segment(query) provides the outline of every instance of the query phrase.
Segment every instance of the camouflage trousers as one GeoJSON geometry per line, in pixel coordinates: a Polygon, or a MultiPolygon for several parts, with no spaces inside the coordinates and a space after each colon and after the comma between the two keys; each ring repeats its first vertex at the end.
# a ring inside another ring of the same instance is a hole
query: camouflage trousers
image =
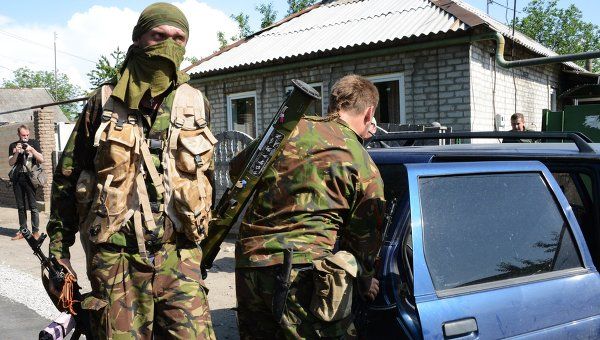
{"type": "Polygon", "coordinates": [[[81,303],[83,308],[92,310],[92,330],[97,333],[98,339],[215,339],[206,293],[200,270],[201,252],[198,248],[188,249],[176,249],[175,244],[165,244],[154,255],[152,265],[142,260],[139,254],[101,249],[96,252],[91,261],[90,273],[93,293],[81,303]]]}
{"type": "Polygon", "coordinates": [[[313,294],[313,272],[312,267],[292,268],[291,278],[292,284],[289,291],[281,323],[277,322],[273,314],[272,301],[276,283],[275,278],[281,269],[280,265],[260,268],[236,268],[236,289],[238,326],[241,339],[315,339],[319,338],[342,339],[349,337],[354,328],[349,319],[338,322],[325,322],[315,317],[309,310],[310,301],[313,294]]]}

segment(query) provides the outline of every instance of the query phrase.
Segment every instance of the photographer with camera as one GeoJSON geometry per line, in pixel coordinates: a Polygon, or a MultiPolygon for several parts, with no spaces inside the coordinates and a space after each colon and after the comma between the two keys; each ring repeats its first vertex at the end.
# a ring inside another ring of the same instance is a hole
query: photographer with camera
{"type": "MultiPolygon", "coordinates": [[[[21,228],[27,228],[27,220],[26,209],[29,208],[31,215],[32,233],[35,238],[39,238],[39,216],[35,196],[35,188],[31,181],[27,170],[34,164],[42,164],[44,160],[40,150],[39,142],[29,138],[30,132],[28,126],[22,125],[18,127],[17,133],[19,140],[10,144],[9,149],[9,163],[12,167],[9,176],[12,183],[18,210],[19,223],[21,228]]],[[[22,239],[23,235],[18,231],[15,236],[10,239],[15,240],[22,239]]]]}

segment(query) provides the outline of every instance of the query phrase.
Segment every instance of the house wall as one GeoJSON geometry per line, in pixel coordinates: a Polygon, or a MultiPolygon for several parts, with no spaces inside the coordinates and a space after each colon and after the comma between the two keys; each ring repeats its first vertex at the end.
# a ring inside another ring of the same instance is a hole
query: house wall
{"type": "MultiPolygon", "coordinates": [[[[510,116],[516,112],[524,113],[527,128],[533,130],[541,130],[542,110],[550,108],[552,87],[558,89],[560,68],[560,64],[506,69],[496,65],[493,55],[496,47],[490,43],[476,43],[471,46],[470,57],[471,98],[472,126],[472,131],[494,131],[494,115],[501,115],[504,119],[504,127],[498,127],[500,131],[511,129],[510,116]]],[[[526,53],[523,49],[515,49],[515,59],[524,59],[534,57],[530,53],[526,53]]]]}
{"type": "Polygon", "coordinates": [[[336,80],[349,73],[354,73],[366,76],[374,76],[397,73],[403,73],[405,86],[404,97],[404,105],[406,112],[406,123],[417,124],[425,124],[437,121],[444,125],[451,126],[456,130],[469,129],[471,124],[470,112],[471,108],[469,88],[470,77],[469,66],[470,55],[468,45],[457,46],[405,53],[400,53],[379,57],[367,58],[288,70],[284,72],[274,72],[251,76],[233,77],[222,80],[204,81],[200,78],[192,80],[192,84],[204,92],[212,104],[211,129],[216,133],[227,130],[227,95],[249,91],[256,91],[258,131],[263,131],[284,99],[286,86],[290,85],[292,79],[300,79],[308,83],[322,83],[324,107],[327,108],[330,89],[336,80]]]}
{"type": "MultiPolygon", "coordinates": [[[[411,124],[427,124],[436,121],[457,131],[493,131],[496,113],[504,118],[504,126],[498,130],[510,130],[510,116],[516,112],[524,113],[528,129],[541,130],[542,110],[550,107],[550,95],[552,88],[558,88],[560,65],[553,65],[508,69],[497,66],[492,55],[496,47],[490,42],[482,42],[471,45],[460,45],[441,48],[333,63],[288,70],[284,72],[274,72],[251,76],[231,77],[224,80],[204,81],[195,78],[191,83],[202,90],[211,102],[213,110],[211,120],[212,128],[216,133],[227,130],[227,95],[247,91],[256,91],[257,110],[258,114],[257,130],[262,132],[284,99],[285,87],[291,85],[291,79],[297,78],[309,83],[322,83],[324,107],[327,108],[330,89],[336,80],[349,73],[356,73],[365,76],[374,76],[397,73],[404,74],[404,96],[405,122],[411,124]]],[[[534,57],[519,47],[515,52],[516,60],[534,57]]]]}

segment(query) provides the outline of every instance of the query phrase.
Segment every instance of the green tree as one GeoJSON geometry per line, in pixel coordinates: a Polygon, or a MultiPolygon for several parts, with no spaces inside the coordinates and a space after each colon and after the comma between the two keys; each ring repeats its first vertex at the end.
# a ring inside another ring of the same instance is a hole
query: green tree
{"type": "Polygon", "coordinates": [[[198,62],[200,60],[196,57],[192,56],[188,57],[184,57],[184,60],[188,61],[192,64],[194,64],[198,62]]]}
{"type": "MultiPolygon", "coordinates": [[[[235,20],[238,26],[238,35],[232,37],[229,39],[233,42],[245,38],[251,34],[252,34],[249,24],[249,15],[240,12],[239,14],[229,16],[234,20],[235,20]]],[[[221,31],[217,31],[217,38],[219,42],[221,49],[229,44],[229,40],[225,37],[225,33],[221,31]]]]}
{"type": "MultiPolygon", "coordinates": [[[[567,54],[598,50],[600,49],[600,28],[596,25],[583,21],[582,16],[582,12],[573,4],[564,9],[558,7],[558,0],[533,0],[522,10],[526,15],[522,18],[517,18],[515,22],[515,28],[537,41],[550,48],[559,54],[567,54]]],[[[600,63],[597,59],[593,61],[593,70],[596,72],[600,71],[600,63]]],[[[576,61],[579,65],[583,66],[586,61],[576,61]]]]}
{"type": "Polygon", "coordinates": [[[315,4],[316,0],[287,0],[288,6],[289,6],[288,11],[288,15],[298,12],[306,8],[315,4]]]}
{"type": "Polygon", "coordinates": [[[234,41],[245,38],[252,34],[252,30],[250,29],[249,22],[249,15],[245,14],[242,12],[238,13],[240,14],[235,15],[231,15],[231,18],[235,20],[238,26],[239,32],[237,37],[233,37],[230,39],[234,41]]]}
{"type": "Polygon", "coordinates": [[[104,55],[102,55],[96,64],[94,69],[88,73],[87,72],[88,79],[93,88],[96,88],[109,81],[116,81],[119,70],[124,60],[125,56],[125,52],[121,51],[118,46],[110,55],[110,59],[104,55]]]}
{"type": "Polygon", "coordinates": [[[228,45],[228,41],[226,37],[225,39],[225,33],[221,31],[218,31],[217,34],[217,39],[219,43],[219,48],[222,48],[228,45]]]}
{"type": "Polygon", "coordinates": [[[265,3],[261,4],[258,6],[256,6],[256,10],[262,15],[261,24],[261,28],[265,28],[271,25],[275,22],[277,16],[277,12],[273,8],[273,4],[274,3],[270,2],[265,4],[265,3]]]}
{"type": "MultiPolygon", "coordinates": [[[[63,101],[75,98],[82,95],[82,90],[77,86],[72,84],[67,75],[62,73],[58,73],[56,79],[56,89],[55,86],[54,72],[48,71],[34,71],[26,67],[16,69],[13,73],[13,80],[2,79],[2,87],[9,88],[47,88],[55,101],[63,101]]],[[[72,120],[79,115],[78,103],[63,104],[59,106],[65,114],[72,120]]]]}
{"type": "MultiPolygon", "coordinates": [[[[217,33],[217,39],[219,42],[220,48],[227,46],[230,42],[229,40],[234,41],[245,38],[252,34],[253,30],[250,28],[249,21],[249,15],[240,12],[238,15],[231,15],[231,18],[235,20],[238,26],[238,35],[232,37],[228,40],[225,36],[225,32],[219,31],[217,33]]],[[[272,1],[267,3],[262,3],[254,8],[261,14],[261,29],[269,26],[277,20],[277,12],[274,10],[272,1]]],[[[298,12],[314,4],[317,0],[287,0],[288,6],[288,15],[298,12]]]]}

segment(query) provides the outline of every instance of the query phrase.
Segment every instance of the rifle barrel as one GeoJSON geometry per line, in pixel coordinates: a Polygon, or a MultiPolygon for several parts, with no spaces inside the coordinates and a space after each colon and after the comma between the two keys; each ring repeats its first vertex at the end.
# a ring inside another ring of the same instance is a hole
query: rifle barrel
{"type": "Polygon", "coordinates": [[[28,110],[47,107],[71,103],[75,102],[84,101],[89,99],[89,97],[80,97],[82,98],[77,98],[68,100],[49,103],[36,105],[28,107],[17,109],[1,112],[0,111],[0,115],[11,113],[28,110]]]}

